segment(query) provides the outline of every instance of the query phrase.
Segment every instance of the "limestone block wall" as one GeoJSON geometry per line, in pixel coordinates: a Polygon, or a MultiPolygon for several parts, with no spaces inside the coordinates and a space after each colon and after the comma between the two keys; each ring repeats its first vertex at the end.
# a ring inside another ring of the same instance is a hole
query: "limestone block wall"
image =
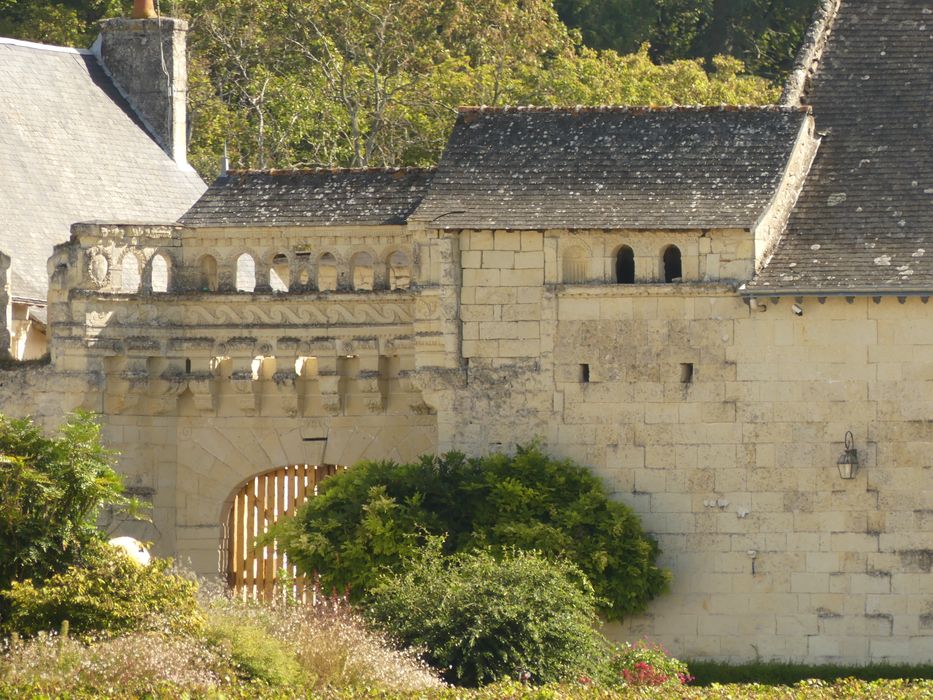
{"type": "MultiPolygon", "coordinates": [[[[222,557],[226,511],[233,493],[252,476],[290,464],[350,464],[365,458],[412,459],[436,448],[437,418],[431,392],[417,369],[449,365],[449,343],[439,318],[444,294],[442,285],[414,285],[421,268],[410,265],[422,255],[400,227],[375,227],[366,234],[339,239],[332,232],[304,231],[259,236],[256,232],[233,231],[223,243],[178,226],[76,224],[71,242],[58,247],[50,262],[53,366],[39,375],[13,374],[9,381],[35,390],[28,398],[4,391],[3,411],[19,414],[30,413],[55,424],[67,410],[80,406],[100,413],[107,442],[121,453],[119,465],[132,492],[152,501],[152,525],[122,525],[129,533],[154,542],[157,554],[176,554],[205,576],[217,573],[222,557]],[[254,273],[261,283],[284,255],[289,272],[301,273],[302,251],[327,252],[350,266],[357,252],[371,254],[372,283],[359,290],[351,283],[329,292],[303,282],[278,291],[259,283],[249,292],[231,290],[237,258],[246,250],[255,254],[254,273]],[[209,290],[198,288],[207,250],[219,264],[210,270],[226,283],[209,290]],[[400,251],[409,267],[403,283],[388,289],[391,270],[377,268],[379,259],[401,268],[400,251]],[[156,288],[154,260],[164,259],[163,289],[156,288]],[[127,286],[126,269],[141,273],[127,286]]],[[[426,235],[424,258],[442,260],[445,245],[426,235]]]]}
{"type": "Polygon", "coordinates": [[[12,300],[10,296],[10,274],[11,258],[0,251],[0,358],[10,357],[11,345],[12,311],[12,300]]]}
{"type": "Polygon", "coordinates": [[[1,410],[54,423],[76,406],[98,411],[131,490],[153,502],[154,523],[127,530],[208,575],[221,567],[226,507],[232,494],[253,475],[291,463],[352,463],[362,458],[410,459],[436,449],[483,453],[539,438],[551,451],[592,466],[615,496],[634,507],[663,549],[662,563],[674,572],[673,590],[611,633],[660,641],[682,656],[741,660],[778,657],[812,661],[927,661],[933,653],[933,489],[933,342],[927,298],[862,297],[742,300],[732,280],[755,266],[754,235],[751,231],[636,232],[492,231],[452,232],[376,227],[341,238],[323,230],[197,234],[180,227],[82,225],[50,261],[51,367],[0,374],[1,410]],[[682,252],[683,282],[659,283],[659,255],[671,243],[682,252]],[[861,467],[853,480],[840,479],[836,466],[847,430],[853,433],[861,467]],[[623,244],[635,251],[635,283],[615,284],[615,254],[623,244]],[[317,266],[326,252],[337,261],[337,289],[320,289],[320,266],[300,282],[303,265],[317,266]],[[236,260],[247,250],[254,256],[255,289],[236,292],[236,260]],[[391,286],[388,260],[401,250],[411,261],[408,287],[391,286]],[[135,257],[140,273],[138,289],[124,289],[127,255],[135,257]],[[362,251],[372,257],[372,281],[354,272],[353,257],[362,251]],[[153,260],[166,261],[166,291],[155,291],[153,260]],[[265,284],[278,264],[291,281],[282,291],[265,284]],[[204,272],[216,272],[217,287],[199,287],[204,272]],[[218,266],[201,265],[210,254],[218,266]]]}
{"type": "Polygon", "coordinates": [[[793,299],[765,300],[755,312],[725,284],[575,285],[545,287],[541,299],[541,336],[554,338],[551,356],[470,364],[469,382],[458,394],[458,408],[465,419],[446,447],[481,453],[538,436],[554,452],[593,466],[617,497],[634,507],[663,549],[662,563],[674,572],[673,588],[646,612],[612,631],[621,637],[660,640],[678,655],[738,660],[763,657],[863,663],[870,659],[923,663],[933,654],[933,582],[931,578],[933,513],[933,338],[926,299],[860,298],[801,299],[802,316],[792,310],[793,299]],[[861,466],[855,480],[841,480],[836,467],[846,431],[853,432],[861,466]]]}

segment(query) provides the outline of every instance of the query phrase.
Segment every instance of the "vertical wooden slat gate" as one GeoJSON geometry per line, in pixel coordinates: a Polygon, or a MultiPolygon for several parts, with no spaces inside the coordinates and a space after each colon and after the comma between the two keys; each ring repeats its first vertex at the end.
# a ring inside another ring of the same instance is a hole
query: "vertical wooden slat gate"
{"type": "Polygon", "coordinates": [[[299,506],[317,493],[318,484],[325,478],[344,468],[333,465],[300,465],[291,465],[270,471],[252,478],[237,492],[230,508],[227,526],[227,572],[228,583],[237,595],[244,598],[270,600],[277,591],[277,576],[283,569],[294,581],[293,593],[300,599],[305,599],[309,593],[306,579],[274,544],[256,546],[256,539],[267,531],[272,524],[293,515],[299,506]]]}

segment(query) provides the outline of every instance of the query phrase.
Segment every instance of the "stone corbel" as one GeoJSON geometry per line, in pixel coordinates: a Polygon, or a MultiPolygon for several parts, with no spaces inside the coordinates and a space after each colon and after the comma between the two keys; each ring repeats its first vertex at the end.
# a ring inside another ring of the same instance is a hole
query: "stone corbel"
{"type": "Polygon", "coordinates": [[[341,415],[341,408],[340,383],[341,378],[337,369],[337,358],[333,356],[322,357],[318,356],[318,382],[321,398],[322,407],[325,414],[333,416],[341,415]]]}

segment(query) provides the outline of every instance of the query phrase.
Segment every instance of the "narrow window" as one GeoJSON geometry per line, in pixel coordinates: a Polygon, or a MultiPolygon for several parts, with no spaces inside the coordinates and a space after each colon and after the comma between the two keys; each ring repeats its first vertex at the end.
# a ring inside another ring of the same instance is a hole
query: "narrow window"
{"type": "Polygon", "coordinates": [[[694,371],[694,367],[693,363],[681,363],[680,368],[680,379],[681,383],[687,384],[692,383],[694,371]]]}
{"type": "Polygon", "coordinates": [[[677,246],[671,245],[665,249],[663,256],[663,262],[664,282],[669,283],[682,280],[682,275],[681,252],[677,246]]]}
{"type": "Polygon", "coordinates": [[[158,253],[152,258],[151,265],[151,288],[154,293],[167,293],[169,288],[170,267],[168,259],[162,253],[158,253]]]}
{"type": "Polygon", "coordinates": [[[580,365],[580,383],[590,383],[590,365],[585,363],[580,365]]]}
{"type": "Polygon", "coordinates": [[[256,283],[255,268],[255,261],[248,253],[244,253],[238,257],[236,265],[236,290],[242,292],[254,292],[256,283]]]}
{"type": "Polygon", "coordinates": [[[273,257],[270,272],[270,286],[274,292],[287,292],[289,289],[290,277],[289,262],[288,257],[284,254],[278,254],[273,257]]]}
{"type": "Polygon", "coordinates": [[[635,270],[634,251],[628,246],[622,246],[619,250],[616,257],[616,282],[620,284],[633,284],[635,281],[635,270]]]}

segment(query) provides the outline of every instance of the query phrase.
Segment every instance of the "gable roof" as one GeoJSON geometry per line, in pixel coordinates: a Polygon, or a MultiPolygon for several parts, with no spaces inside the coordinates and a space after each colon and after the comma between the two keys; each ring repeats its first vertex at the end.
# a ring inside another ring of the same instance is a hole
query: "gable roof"
{"type": "Polygon", "coordinates": [[[12,296],[16,299],[41,301],[46,298],[48,282],[46,263],[54,244],[68,240],[72,222],[91,219],[175,221],[204,191],[204,184],[192,169],[182,170],[149,135],[91,53],[0,38],[0,249],[12,257],[12,296]]]}
{"type": "Polygon", "coordinates": [[[182,223],[194,227],[225,226],[307,226],[404,224],[423,196],[433,174],[433,169],[405,168],[370,168],[366,169],[318,169],[300,170],[232,171],[216,180],[207,191],[181,219],[182,223]]]}
{"type": "Polygon", "coordinates": [[[579,108],[465,108],[461,110],[430,189],[412,219],[440,228],[657,228],[670,229],[754,226],[774,195],[806,114],[801,108],[635,108],[613,107],[579,108]]]}
{"type": "Polygon", "coordinates": [[[817,131],[824,135],[811,170],[775,252],[765,268],[747,287],[750,291],[791,290],[827,292],[933,290],[933,112],[930,105],[933,88],[933,2],[926,0],[842,0],[829,30],[829,36],[804,99],[812,106],[817,131]]]}

